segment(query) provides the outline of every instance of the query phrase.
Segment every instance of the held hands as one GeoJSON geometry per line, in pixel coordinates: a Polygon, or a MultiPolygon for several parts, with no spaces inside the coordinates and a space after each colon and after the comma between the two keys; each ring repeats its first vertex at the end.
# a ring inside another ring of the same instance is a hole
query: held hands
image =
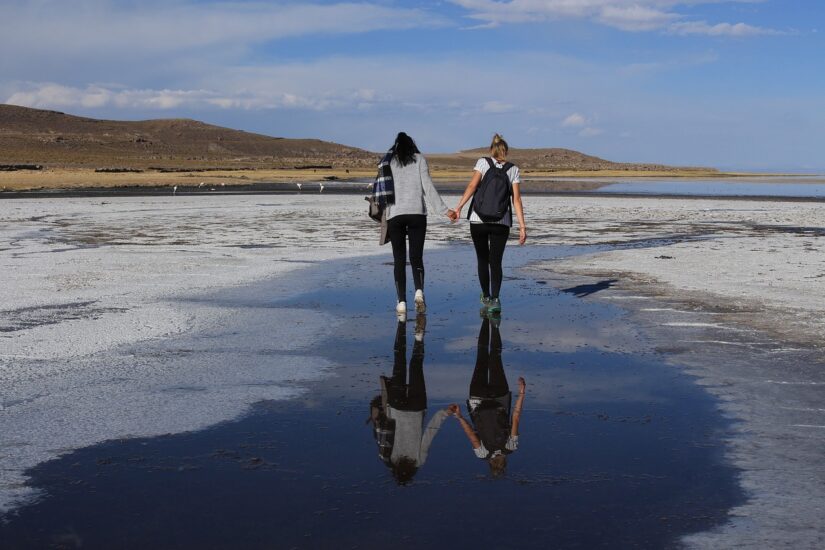
{"type": "Polygon", "coordinates": [[[458,405],[456,404],[450,404],[446,409],[448,413],[457,417],[457,418],[461,418],[462,417],[460,409],[458,405]]]}
{"type": "Polygon", "coordinates": [[[453,223],[454,223],[458,222],[461,216],[461,209],[460,207],[452,210],[455,214],[455,218],[451,218],[453,223]]]}
{"type": "Polygon", "coordinates": [[[455,210],[449,209],[448,210],[446,216],[454,223],[456,222],[459,216],[459,215],[455,210]]]}

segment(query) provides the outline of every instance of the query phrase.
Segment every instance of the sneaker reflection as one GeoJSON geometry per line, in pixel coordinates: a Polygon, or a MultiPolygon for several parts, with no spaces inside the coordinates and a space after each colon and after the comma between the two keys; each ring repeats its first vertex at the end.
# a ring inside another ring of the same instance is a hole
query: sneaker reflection
{"type": "Polygon", "coordinates": [[[418,315],[416,322],[415,341],[408,370],[406,358],[406,323],[398,320],[394,348],[395,353],[392,377],[380,376],[381,394],[372,399],[370,417],[381,460],[389,467],[397,484],[404,485],[409,484],[419,468],[426,462],[429,449],[442,424],[449,414],[447,409],[439,410],[424,428],[427,404],[423,367],[424,351],[424,329],[427,318],[423,315],[418,315]]]}
{"type": "Polygon", "coordinates": [[[518,378],[519,393],[513,413],[511,418],[511,404],[512,396],[504,370],[502,359],[502,344],[499,328],[500,319],[484,316],[479,333],[476,364],[470,384],[467,408],[472,425],[463,417],[460,407],[456,404],[449,405],[448,409],[458,420],[472,447],[477,458],[488,461],[491,473],[495,477],[503,476],[506,470],[507,456],[517,449],[519,440],[518,429],[524,401],[526,384],[523,377],[518,378]]]}

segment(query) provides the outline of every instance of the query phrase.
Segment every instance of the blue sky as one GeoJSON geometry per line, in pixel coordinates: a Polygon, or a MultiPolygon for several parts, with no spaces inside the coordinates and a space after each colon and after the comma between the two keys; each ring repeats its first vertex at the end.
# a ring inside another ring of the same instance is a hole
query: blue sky
{"type": "Polygon", "coordinates": [[[824,1],[818,0],[507,0],[467,0],[416,2],[379,0],[310,2],[161,0],[2,0],[0,46],[0,101],[103,118],[129,119],[187,117],[269,135],[323,138],[379,151],[385,149],[399,129],[414,135],[424,151],[451,151],[484,145],[497,130],[515,147],[568,147],[611,159],[740,169],[825,171],[825,127],[824,1]]]}

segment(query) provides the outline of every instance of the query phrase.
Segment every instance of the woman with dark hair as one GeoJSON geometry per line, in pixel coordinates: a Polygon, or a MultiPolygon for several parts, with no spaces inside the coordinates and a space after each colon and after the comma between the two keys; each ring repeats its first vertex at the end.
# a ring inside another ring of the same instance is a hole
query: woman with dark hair
{"type": "Polygon", "coordinates": [[[406,322],[398,321],[394,345],[394,361],[392,377],[380,376],[381,394],[371,401],[369,422],[373,424],[373,435],[378,446],[379,457],[390,469],[398,485],[405,485],[411,482],[418,469],[426,462],[431,445],[448,414],[447,408],[437,411],[426,426],[427,400],[423,366],[424,354],[424,332],[426,317],[419,314],[416,321],[415,341],[408,369],[406,355],[406,322]]]}
{"type": "Polygon", "coordinates": [[[406,316],[406,270],[407,240],[409,240],[409,254],[415,289],[415,305],[417,313],[425,313],[423,251],[427,225],[427,212],[434,212],[446,216],[451,220],[456,220],[456,214],[446,206],[433,185],[427,162],[411,137],[401,131],[397,136],[394,144],[379,164],[379,171],[374,187],[374,199],[384,211],[387,222],[387,236],[392,245],[394,261],[394,277],[397,295],[396,313],[400,316],[406,316]]]}
{"type": "Polygon", "coordinates": [[[490,146],[490,156],[480,158],[475,165],[473,176],[455,209],[457,219],[460,215],[462,207],[472,199],[468,214],[471,225],[471,234],[477,257],[479,283],[481,287],[481,302],[486,312],[497,315],[501,313],[501,304],[499,295],[503,277],[502,259],[513,221],[513,209],[519,222],[519,244],[523,245],[527,238],[526,228],[519,185],[520,181],[519,167],[507,161],[508,143],[496,133],[490,146]],[[485,210],[480,207],[482,198],[487,201],[485,210]],[[489,209],[490,202],[496,203],[497,208],[489,209]],[[495,193],[498,186],[502,192],[495,193]]]}

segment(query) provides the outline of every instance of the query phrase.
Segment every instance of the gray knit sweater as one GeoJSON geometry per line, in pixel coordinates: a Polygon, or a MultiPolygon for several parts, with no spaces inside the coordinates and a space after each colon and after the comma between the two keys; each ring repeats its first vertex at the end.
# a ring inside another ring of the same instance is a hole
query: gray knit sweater
{"type": "Polygon", "coordinates": [[[416,153],[416,161],[403,167],[396,158],[392,158],[391,166],[394,184],[395,203],[386,207],[386,216],[388,220],[398,215],[411,214],[426,215],[427,213],[446,214],[448,209],[435,188],[431,179],[427,162],[424,156],[416,153]]]}

